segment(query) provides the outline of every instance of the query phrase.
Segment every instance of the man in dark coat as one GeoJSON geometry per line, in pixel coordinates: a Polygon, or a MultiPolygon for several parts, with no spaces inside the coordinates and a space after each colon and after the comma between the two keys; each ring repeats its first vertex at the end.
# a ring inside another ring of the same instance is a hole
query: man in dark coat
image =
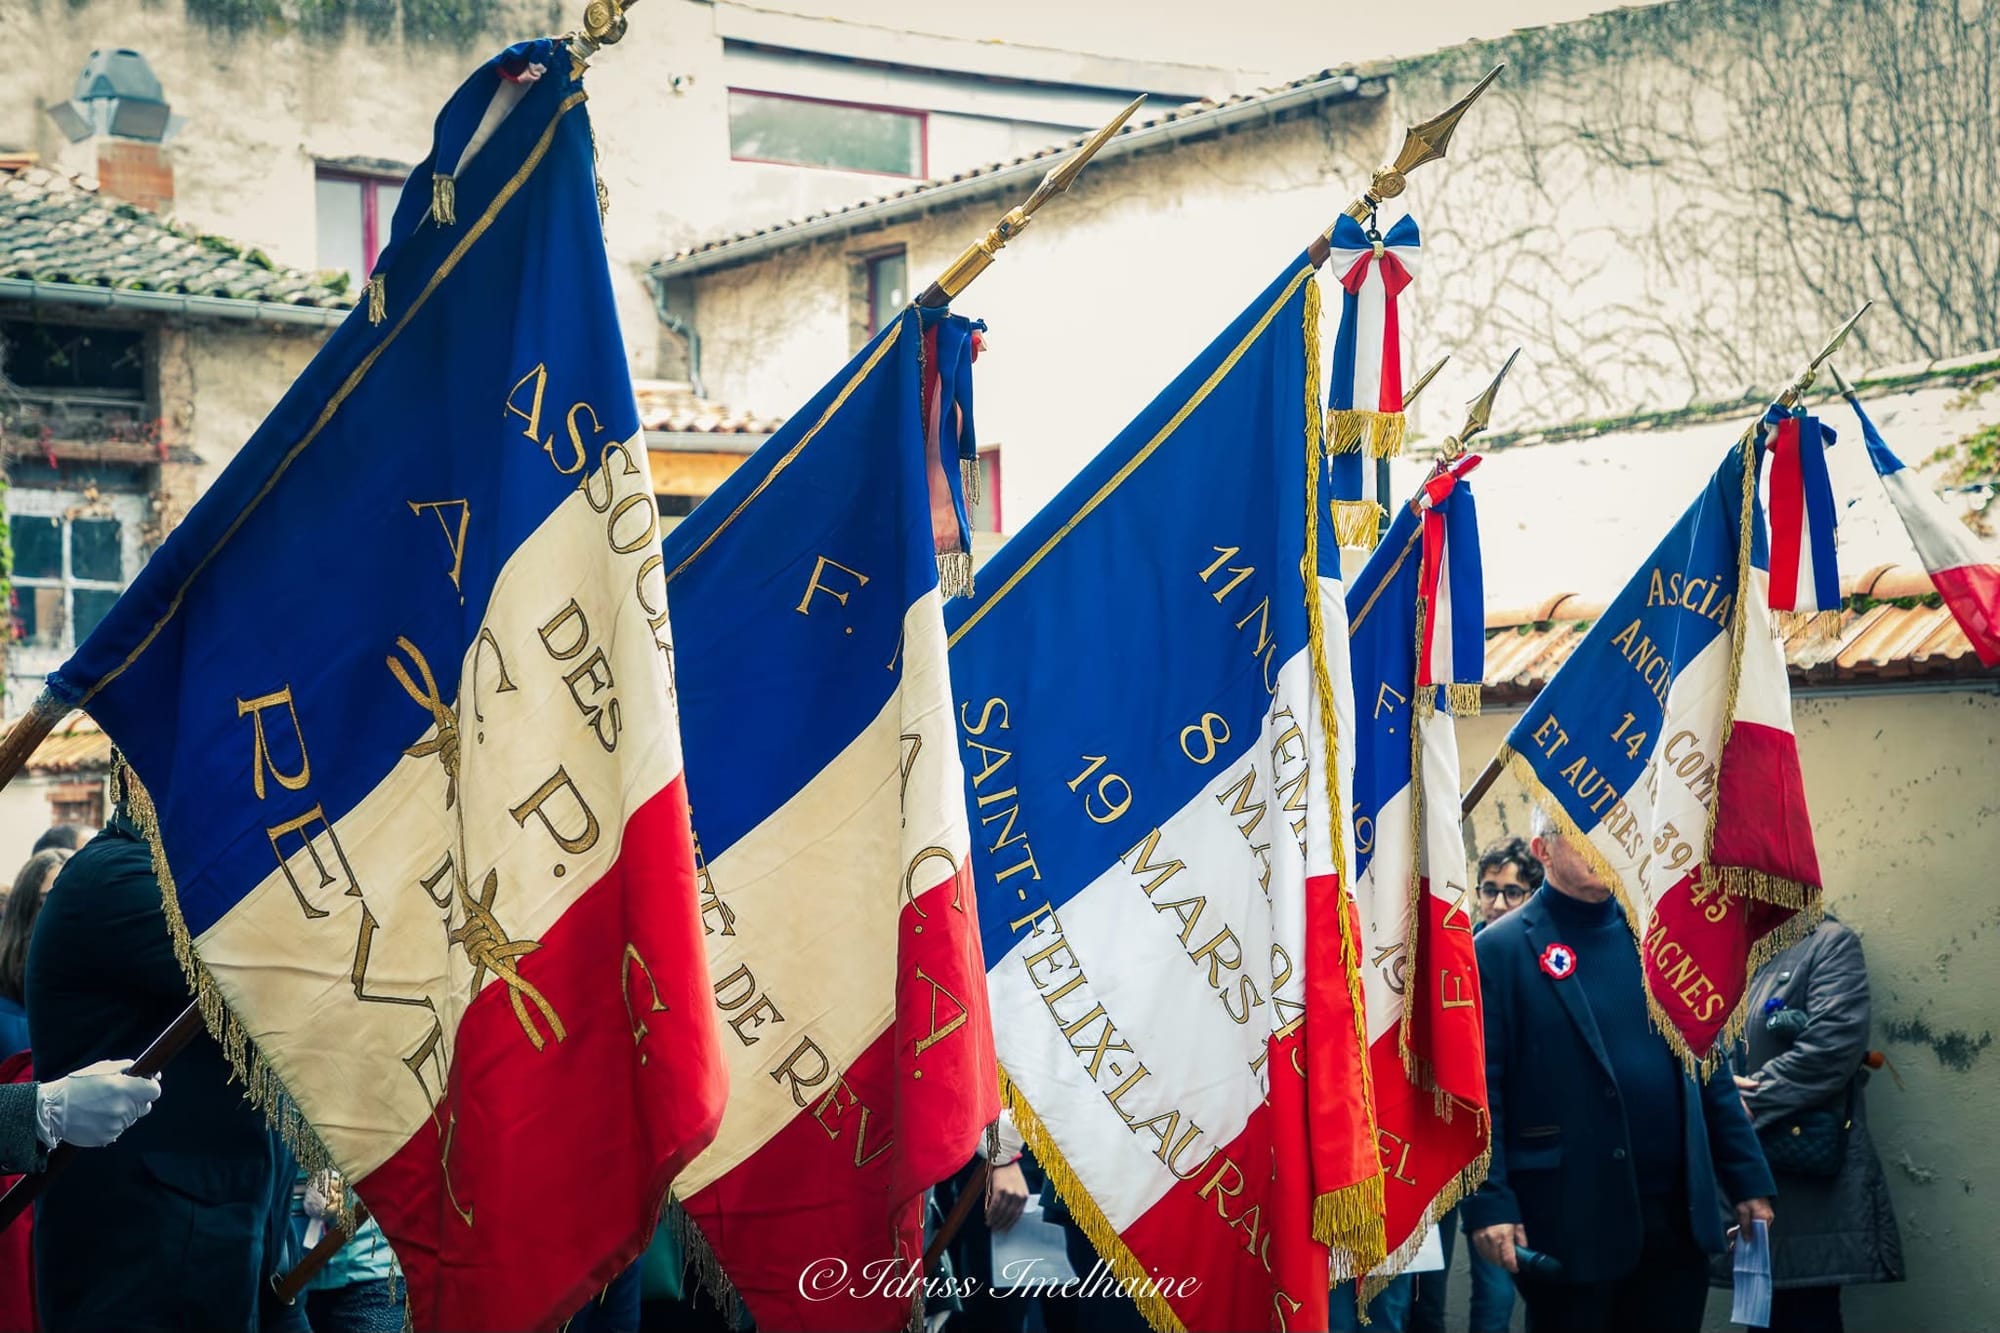
{"type": "Polygon", "coordinates": [[[1709,1255],[1724,1251],[1724,1199],[1735,1206],[1738,1223],[1771,1218],[1772,1178],[1726,1066],[1701,1083],[1689,1075],[1648,1017],[1638,951],[1618,902],[1585,857],[1539,818],[1532,850],[1545,869],[1545,884],[1524,906],[1483,930],[1475,943],[1482,987],[1493,1147],[1487,1181],[1461,1205],[1465,1229],[1482,1255],[1515,1274],[1533,1330],[1659,1329],[1695,1332],[1703,1323],[1709,1255]],[[1530,1247],[1561,1263],[1558,1276],[1520,1271],[1515,1248],[1530,1247]]]}
{"type": "Polygon", "coordinates": [[[1863,1087],[1871,1016],[1866,964],[1858,936],[1842,923],[1828,916],[1810,933],[1771,959],[1752,979],[1746,1035],[1748,1076],[1736,1079],[1757,1130],[1803,1111],[1827,1107],[1851,1122],[1837,1176],[1779,1173],[1786,1204],[1786,1224],[1771,1237],[1775,1295],[1770,1328],[1776,1333],[1798,1328],[1840,1333],[1840,1288],[1847,1285],[1902,1280],[1904,1271],[1900,1237],[1883,1169],[1869,1133],[1863,1087]]]}
{"type": "MultiPolygon", "coordinates": [[[[157,1108],[110,1146],[81,1152],[69,1169],[51,1180],[36,1206],[36,1278],[42,1327],[52,1333],[75,1329],[255,1331],[263,1292],[282,1256],[273,1245],[272,1208],[288,1197],[294,1168],[257,1111],[246,1102],[219,1046],[203,1032],[167,1068],[157,1108]]],[[[148,845],[123,812],[69,861],[37,924],[27,963],[26,989],[37,1075],[45,1078],[143,1049],[185,1009],[190,990],[176,960],[148,845]]]]}

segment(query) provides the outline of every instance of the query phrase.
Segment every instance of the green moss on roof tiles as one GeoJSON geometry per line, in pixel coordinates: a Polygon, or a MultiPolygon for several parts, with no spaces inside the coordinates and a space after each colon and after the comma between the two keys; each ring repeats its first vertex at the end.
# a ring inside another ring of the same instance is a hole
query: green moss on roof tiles
{"type": "Polygon", "coordinates": [[[209,296],[328,308],[346,308],[355,304],[345,273],[312,273],[281,267],[259,249],[179,225],[147,210],[109,199],[57,173],[39,167],[0,173],[0,276],[48,283],[209,296]]]}

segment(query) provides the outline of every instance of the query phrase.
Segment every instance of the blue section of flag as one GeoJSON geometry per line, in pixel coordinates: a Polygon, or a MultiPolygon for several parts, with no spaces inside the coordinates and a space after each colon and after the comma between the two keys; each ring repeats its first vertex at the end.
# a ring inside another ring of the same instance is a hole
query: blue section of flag
{"type": "MultiPolygon", "coordinates": [[[[1744,450],[1733,445],[1701,493],[1652,553],[1509,733],[1507,744],[1527,761],[1544,787],[1560,801],[1579,829],[1590,832],[1637,780],[1660,745],[1664,703],[1673,678],[1717,638],[1729,634],[1738,583],[1737,553],[1744,477],[1744,450]]],[[[1768,549],[1760,503],[1752,496],[1753,563],[1768,570],[1768,549]]],[[[1759,432],[1756,453],[1759,460],[1773,415],[1759,432]]]]}
{"type": "Polygon", "coordinates": [[[905,310],[664,540],[688,796],[705,858],[718,856],[777,810],[846,748],[885,706],[901,680],[900,640],[908,607],[938,582],[919,411],[921,323],[915,310],[905,310]]]}
{"type": "Polygon", "coordinates": [[[1849,403],[1853,408],[1860,422],[1869,459],[1878,475],[1885,477],[1903,469],[1905,465],[1886,443],[1872,421],[1855,398],[1850,398],[1849,403]]]}
{"type": "Polygon", "coordinates": [[[1045,902],[1058,910],[1258,741],[1279,668],[1307,645],[1306,592],[1297,554],[1303,547],[1306,423],[1303,321],[1311,264],[1301,256],[980,572],[980,596],[948,608],[953,690],[958,709],[983,934],[989,965],[1012,946],[1010,923],[1045,902]]]}
{"type": "Polygon", "coordinates": [[[1840,581],[1837,558],[1836,533],[1838,518],[1834,493],[1824,451],[1836,441],[1836,433],[1817,418],[1808,416],[1801,421],[1800,458],[1807,540],[1811,542],[1814,578],[1814,605],[1824,610],[1835,610],[1841,606],[1840,581]]]}
{"type": "Polygon", "coordinates": [[[1446,525],[1447,579],[1452,616],[1450,645],[1438,644],[1435,652],[1450,651],[1451,680],[1469,685],[1483,682],[1485,651],[1483,564],[1479,540],[1475,498],[1471,484],[1462,480],[1439,505],[1446,525]]]}
{"type": "MultiPolygon", "coordinates": [[[[73,658],[49,679],[53,692],[97,718],[154,796],[189,930],[200,933],[278,866],[266,826],[301,812],[282,789],[262,802],[253,795],[254,731],[238,702],[290,688],[311,762],[311,795],[330,822],[350,810],[434,723],[384,667],[400,636],[415,642],[452,695],[461,658],[476,635],[498,572],[516,548],[638,427],[599,229],[588,124],[567,55],[551,40],[530,47],[549,68],[458,177],[458,224],[443,227],[399,213],[386,322],[374,326],[358,311],[343,324],[73,658]],[[539,365],[546,369],[536,444],[506,407],[512,388],[539,365]],[[439,503],[454,530],[460,500],[470,508],[457,586],[452,580],[454,532],[421,505],[439,503]]],[[[301,760],[289,725],[270,727],[273,763],[292,774],[301,760]]],[[[497,85],[490,63],[466,87],[497,85]]]]}
{"type": "MultiPolygon", "coordinates": [[[[1352,750],[1355,764],[1352,809],[1356,817],[1374,821],[1383,807],[1411,782],[1413,756],[1411,706],[1417,665],[1416,610],[1422,560],[1421,519],[1401,504],[1390,528],[1346,593],[1356,718],[1352,750]]],[[[1373,828],[1358,831],[1354,841],[1356,877],[1366,874],[1379,838],[1373,828]]]]}

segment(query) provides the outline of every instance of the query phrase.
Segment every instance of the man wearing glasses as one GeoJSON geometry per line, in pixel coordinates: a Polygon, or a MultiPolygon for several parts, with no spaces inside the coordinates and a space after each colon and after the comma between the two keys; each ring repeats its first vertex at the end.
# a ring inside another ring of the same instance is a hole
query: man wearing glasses
{"type": "Polygon", "coordinates": [[[1475,926],[1475,932],[1517,908],[1542,885],[1544,874],[1541,864],[1532,853],[1524,839],[1516,837],[1488,849],[1479,860],[1477,891],[1481,919],[1475,926]]]}

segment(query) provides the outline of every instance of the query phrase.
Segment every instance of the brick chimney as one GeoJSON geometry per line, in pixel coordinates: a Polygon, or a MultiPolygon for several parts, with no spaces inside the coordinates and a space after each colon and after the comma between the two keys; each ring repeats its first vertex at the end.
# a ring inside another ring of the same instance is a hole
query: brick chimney
{"type": "Polygon", "coordinates": [[[172,115],[161,85],[142,54],[127,48],[94,50],[77,79],[72,99],[48,107],[47,112],[74,147],[62,155],[75,166],[95,174],[104,194],[156,211],[170,211],[174,196],[172,163],[165,143],[181,125],[183,119],[172,115]]]}
{"type": "Polygon", "coordinates": [[[171,161],[162,145],[142,141],[102,137],[97,140],[95,173],[102,193],[156,212],[170,212],[174,199],[174,185],[171,161]]]}

